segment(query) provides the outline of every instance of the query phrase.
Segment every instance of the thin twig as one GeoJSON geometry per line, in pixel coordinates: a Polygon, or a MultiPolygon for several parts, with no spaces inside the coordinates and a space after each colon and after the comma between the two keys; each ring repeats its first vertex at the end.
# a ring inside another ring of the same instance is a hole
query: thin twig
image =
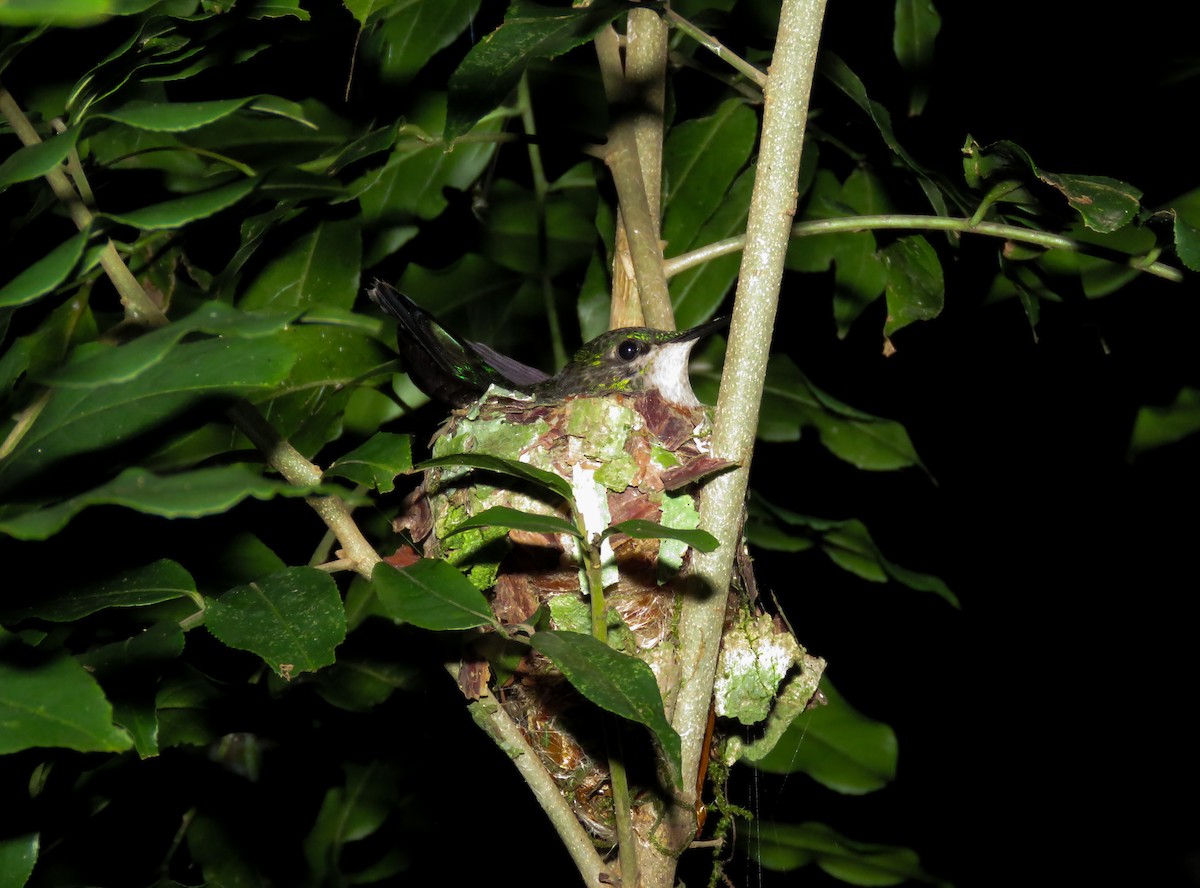
{"type": "MultiPolygon", "coordinates": [[[[160,308],[153,302],[123,261],[112,241],[108,241],[100,256],[100,264],[117,290],[130,319],[145,326],[164,326],[168,321],[160,308]]],[[[45,178],[80,230],[88,229],[95,217],[81,199],[62,168],[53,168],[45,174],[45,178]]],[[[0,85],[0,112],[6,119],[24,146],[39,144],[42,139],[10,93],[0,85]]]]}
{"type": "Polygon", "coordinates": [[[665,13],[667,20],[676,28],[696,40],[699,44],[755,83],[761,89],[767,84],[767,75],[755,66],[730,50],[719,41],[668,7],[665,13]]]}
{"type": "MultiPolygon", "coordinates": [[[[1161,262],[1142,264],[1140,257],[1112,252],[1065,236],[1002,223],[984,222],[973,224],[970,218],[923,215],[888,214],[813,220],[792,225],[791,236],[798,237],[871,230],[939,230],[982,235],[1041,246],[1045,248],[1098,256],[1113,261],[1125,261],[1131,268],[1175,282],[1183,282],[1183,274],[1179,269],[1161,262]]],[[[665,261],[665,273],[670,277],[716,258],[743,250],[747,236],[742,235],[711,243],[665,261]]]]}
{"type": "MultiPolygon", "coordinates": [[[[596,886],[612,883],[612,877],[591,840],[552,777],[542,764],[539,756],[517,725],[494,697],[486,689],[483,696],[468,707],[473,719],[511,759],[550,821],[583,878],[585,885],[596,886]]],[[[446,664],[446,670],[456,677],[459,665],[455,662],[446,664]]]]}

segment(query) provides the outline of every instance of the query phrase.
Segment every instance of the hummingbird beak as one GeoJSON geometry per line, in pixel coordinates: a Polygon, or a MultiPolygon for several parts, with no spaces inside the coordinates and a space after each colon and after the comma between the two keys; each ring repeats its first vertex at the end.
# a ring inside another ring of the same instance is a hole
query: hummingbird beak
{"type": "Polygon", "coordinates": [[[727,316],[723,316],[708,321],[702,324],[680,332],[670,340],[672,343],[689,342],[695,341],[729,325],[731,319],[727,316]]]}

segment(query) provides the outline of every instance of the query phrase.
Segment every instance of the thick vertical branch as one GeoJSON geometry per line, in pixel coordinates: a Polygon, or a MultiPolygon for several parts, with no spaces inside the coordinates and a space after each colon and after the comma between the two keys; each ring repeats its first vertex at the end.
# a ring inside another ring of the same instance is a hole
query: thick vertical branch
{"type": "Polygon", "coordinates": [[[622,63],[617,34],[609,28],[595,38],[602,76],[613,117],[603,156],[613,178],[619,199],[618,226],[614,263],[613,305],[610,326],[647,325],[661,329],[675,329],[663,262],[660,233],[662,118],[665,93],[666,28],[654,10],[633,10],[630,15],[625,59],[622,63]]]}
{"type": "Polygon", "coordinates": [[[636,102],[636,109],[633,114],[633,127],[645,190],[651,214],[661,231],[662,156],[663,152],[667,46],[668,27],[656,11],[647,8],[630,11],[628,21],[625,72],[636,102]]]}
{"type": "Polygon", "coordinates": [[[733,560],[739,538],[749,469],[785,255],[797,199],[796,188],[816,54],[825,0],[783,0],[777,43],[766,86],[762,138],[728,347],[717,406],[713,440],[714,456],[738,462],[741,468],[718,476],[704,488],[700,526],[719,539],[720,548],[709,554],[694,553],[692,568],[693,593],[684,599],[681,627],[681,656],[683,679],[673,723],[683,739],[683,774],[694,775],[698,767],[711,697],[733,560]]]}

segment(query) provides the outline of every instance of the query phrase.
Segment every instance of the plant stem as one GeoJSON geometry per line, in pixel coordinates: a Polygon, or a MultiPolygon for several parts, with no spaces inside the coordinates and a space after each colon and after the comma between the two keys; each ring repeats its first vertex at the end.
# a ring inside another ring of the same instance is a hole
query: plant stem
{"type": "Polygon", "coordinates": [[[761,144],[727,352],[714,423],[713,456],[739,463],[738,469],[718,475],[705,486],[702,497],[700,527],[717,537],[720,547],[710,554],[694,552],[690,577],[693,589],[683,600],[680,627],[682,682],[672,723],[682,737],[686,800],[694,802],[695,787],[690,777],[697,773],[710,703],[734,557],[738,545],[751,458],[785,255],[797,199],[796,187],[825,0],[784,0],[774,55],[766,88],[761,144]]]}
{"type": "MultiPolygon", "coordinates": [[[[597,853],[590,837],[580,824],[573,811],[534,749],[516,724],[489,691],[469,707],[473,719],[510,758],[551,822],[581,875],[586,886],[598,886],[612,883],[612,878],[604,862],[597,853]]],[[[445,666],[452,676],[457,676],[459,665],[456,661],[445,666]]]]}
{"type": "MultiPolygon", "coordinates": [[[[267,422],[255,406],[245,401],[240,401],[228,410],[229,417],[250,439],[274,468],[291,484],[302,487],[314,487],[321,483],[324,475],[319,468],[304,457],[267,422]]],[[[375,564],[382,560],[357,526],[346,503],[337,496],[310,496],[306,500],[338,538],[346,557],[353,563],[355,572],[369,579],[375,564]]]]}
{"type": "MultiPolygon", "coordinates": [[[[845,217],[805,221],[791,227],[791,236],[798,237],[869,230],[941,230],[994,237],[1041,246],[1051,249],[1094,255],[1114,261],[1123,261],[1132,268],[1175,282],[1183,282],[1183,272],[1165,263],[1140,264],[1139,257],[1116,253],[1065,236],[1009,224],[990,222],[972,223],[970,218],[923,215],[886,214],[871,216],[845,217]]],[[[668,278],[713,259],[745,249],[746,236],[742,235],[714,242],[666,261],[665,268],[668,278]]]]}
{"type": "Polygon", "coordinates": [[[609,752],[608,761],[611,787],[614,804],[614,815],[618,839],[618,858],[620,863],[622,884],[641,885],[635,834],[633,827],[629,788],[623,759],[624,751],[620,736],[620,727],[608,713],[603,713],[606,742],[609,752]]]}
{"type": "Polygon", "coordinates": [[[542,290],[544,307],[548,323],[555,365],[561,367],[567,363],[567,355],[564,346],[552,284],[548,270],[547,194],[548,185],[536,137],[537,132],[526,72],[518,83],[518,105],[524,130],[528,138],[527,149],[534,192],[539,276],[542,290]]]}
{"type": "Polygon", "coordinates": [[[662,156],[663,150],[668,28],[656,11],[649,9],[633,9],[628,15],[625,76],[635,102],[633,125],[645,191],[657,233],[661,228],[662,156]]]}
{"type": "MultiPolygon", "coordinates": [[[[644,141],[647,118],[640,107],[647,84],[634,82],[622,66],[615,32],[606,28],[595,39],[604,84],[613,117],[606,144],[601,154],[612,175],[619,201],[619,217],[622,221],[644,323],[655,328],[673,330],[675,326],[663,265],[657,213],[653,210],[648,193],[661,190],[661,171],[655,181],[649,181],[640,156],[638,128],[641,119],[644,141]]],[[[621,292],[624,286],[620,280],[624,267],[619,248],[614,261],[614,293],[621,292]]],[[[629,312],[615,304],[614,311],[618,317],[629,317],[629,312]]],[[[662,162],[651,159],[651,171],[662,162]]],[[[666,48],[664,39],[660,48],[665,57],[666,48]]],[[[651,66],[643,59],[643,71],[651,66]]],[[[654,55],[647,49],[646,56],[654,55]]]]}
{"type": "Polygon", "coordinates": [[[755,83],[761,90],[767,82],[767,75],[755,66],[727,48],[719,41],[668,7],[665,12],[666,19],[676,28],[694,39],[704,48],[708,50],[755,83]]]}
{"type": "MultiPolygon", "coordinates": [[[[117,290],[130,320],[142,325],[155,327],[165,325],[168,321],[158,306],[153,302],[121,258],[113,242],[109,239],[100,257],[100,264],[117,290]]],[[[45,173],[46,179],[55,195],[63,204],[79,229],[84,230],[92,224],[95,217],[80,198],[67,175],[60,166],[45,173]]],[[[29,146],[41,143],[41,138],[11,94],[0,85],[0,113],[6,118],[23,145],[29,146]]]]}

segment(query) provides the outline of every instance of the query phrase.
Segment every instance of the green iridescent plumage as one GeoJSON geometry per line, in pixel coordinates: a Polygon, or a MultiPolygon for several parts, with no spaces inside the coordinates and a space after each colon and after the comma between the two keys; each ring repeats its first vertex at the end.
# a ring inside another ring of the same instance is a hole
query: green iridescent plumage
{"type": "Polygon", "coordinates": [[[690,407],[700,404],[692,392],[687,370],[689,355],[697,340],[728,323],[723,317],[685,331],[665,331],[639,327],[611,330],[584,344],[561,371],[552,377],[498,353],[483,344],[468,341],[452,335],[414,302],[379,280],[368,292],[373,300],[399,321],[398,345],[412,382],[431,397],[459,407],[477,400],[492,384],[545,401],[558,401],[573,395],[657,390],[668,403],[690,407]]]}

